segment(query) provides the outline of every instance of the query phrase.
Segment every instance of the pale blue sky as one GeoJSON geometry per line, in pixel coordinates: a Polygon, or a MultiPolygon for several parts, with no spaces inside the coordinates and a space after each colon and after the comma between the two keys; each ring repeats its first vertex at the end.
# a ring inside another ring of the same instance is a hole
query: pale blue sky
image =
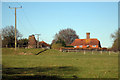
{"type": "Polygon", "coordinates": [[[29,2],[15,3],[9,2],[5,3],[6,2],[2,3],[2,27],[13,25],[14,25],[14,9],[10,9],[8,8],[9,6],[13,7],[18,6],[18,7],[20,6],[24,7],[21,9],[17,9],[17,29],[23,34],[23,38],[28,38],[29,36],[29,35],[41,33],[40,40],[46,41],[47,43],[51,43],[53,39],[55,34],[61,29],[71,28],[75,30],[78,35],[79,35],[80,39],[86,38],[86,32],[90,32],[91,33],[90,36],[92,38],[98,38],[101,42],[102,47],[111,47],[113,41],[112,40],[110,36],[110,35],[116,31],[118,27],[118,3],[116,2],[29,2]]]}

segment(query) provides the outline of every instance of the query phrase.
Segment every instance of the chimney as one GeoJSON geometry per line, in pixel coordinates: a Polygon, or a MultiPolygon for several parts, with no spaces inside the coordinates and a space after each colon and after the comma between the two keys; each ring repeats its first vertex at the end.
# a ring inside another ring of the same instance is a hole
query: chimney
{"type": "Polygon", "coordinates": [[[90,39],[90,33],[86,33],[86,39],[90,39]]]}
{"type": "Polygon", "coordinates": [[[34,37],[34,35],[31,36],[34,37]]]}

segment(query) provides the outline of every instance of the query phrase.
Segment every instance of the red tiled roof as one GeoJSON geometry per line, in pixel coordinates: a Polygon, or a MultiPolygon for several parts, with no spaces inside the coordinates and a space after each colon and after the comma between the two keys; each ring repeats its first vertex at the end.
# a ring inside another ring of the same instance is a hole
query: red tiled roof
{"type": "Polygon", "coordinates": [[[45,44],[46,46],[50,46],[50,45],[43,41],[39,42],[39,44],[45,44]]]}
{"type": "Polygon", "coordinates": [[[95,38],[90,38],[92,39],[75,39],[73,43],[70,45],[74,46],[85,45],[99,45],[99,40],[95,38]]]}

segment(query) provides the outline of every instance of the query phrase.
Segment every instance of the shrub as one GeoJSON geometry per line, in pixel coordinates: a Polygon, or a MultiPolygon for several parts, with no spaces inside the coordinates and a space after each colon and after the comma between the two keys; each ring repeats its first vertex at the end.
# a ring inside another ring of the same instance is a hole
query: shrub
{"type": "Polygon", "coordinates": [[[62,43],[53,43],[51,47],[53,49],[61,49],[59,48],[64,47],[62,43]]]}

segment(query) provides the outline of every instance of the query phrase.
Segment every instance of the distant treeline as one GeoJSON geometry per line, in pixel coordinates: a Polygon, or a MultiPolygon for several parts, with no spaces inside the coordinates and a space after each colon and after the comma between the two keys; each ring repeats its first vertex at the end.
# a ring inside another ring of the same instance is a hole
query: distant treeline
{"type": "MultiPolygon", "coordinates": [[[[75,39],[79,39],[79,36],[77,35],[75,30],[68,28],[67,29],[63,29],[61,30],[57,33],[56,33],[54,38],[51,44],[51,48],[56,48],[67,47],[71,47],[73,46],[69,46],[75,39]]],[[[15,47],[15,30],[14,32],[15,28],[12,26],[8,26],[3,28],[2,29],[1,37],[0,37],[2,41],[2,47],[9,47],[7,48],[15,47]]],[[[111,40],[112,38],[114,42],[113,43],[112,47],[109,49],[116,51],[120,51],[120,27],[117,31],[111,34],[111,40]]],[[[17,30],[17,37],[16,35],[17,39],[17,47],[25,47],[23,48],[28,47],[29,40],[25,38],[22,38],[22,34],[17,30]]]]}

